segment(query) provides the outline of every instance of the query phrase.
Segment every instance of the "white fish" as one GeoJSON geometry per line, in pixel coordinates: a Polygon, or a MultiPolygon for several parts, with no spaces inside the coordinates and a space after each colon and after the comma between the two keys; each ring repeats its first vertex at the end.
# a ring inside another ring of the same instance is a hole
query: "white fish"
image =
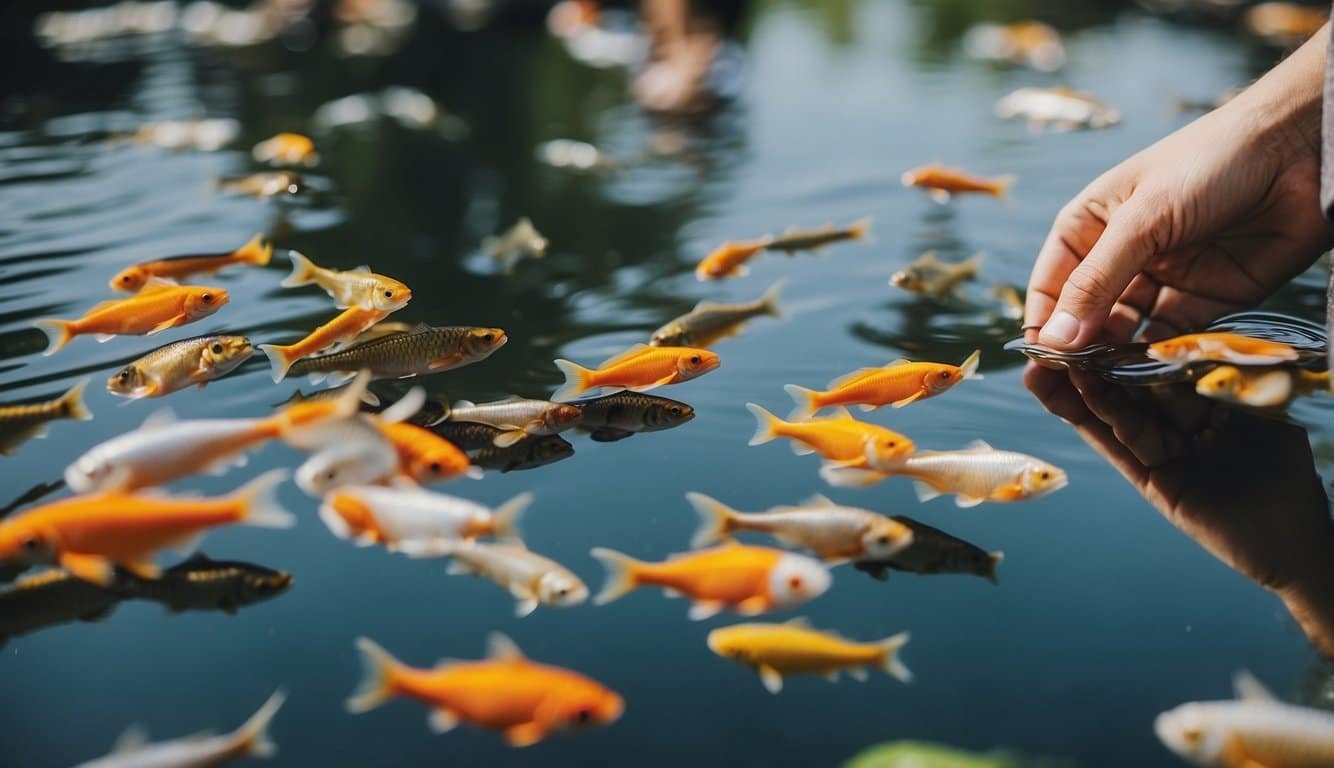
{"type": "Polygon", "coordinates": [[[824,496],[815,495],[801,505],[778,507],[762,513],[741,513],[703,494],[687,492],[686,497],[700,517],[700,525],[691,541],[691,546],[697,548],[718,542],[737,532],[758,532],[770,535],[785,545],[806,549],[826,560],[884,560],[906,549],[913,541],[912,531],[908,526],[871,511],[838,505],[824,496]]]}
{"type": "Polygon", "coordinates": [[[144,729],[135,726],[123,733],[108,756],[83,763],[75,768],[205,768],[248,757],[268,758],[277,754],[277,747],[269,738],[267,730],[270,723],[284,702],[286,694],[279,689],[246,722],[233,732],[224,735],[198,734],[156,743],[149,743],[144,729]]]}
{"type": "Polygon", "coordinates": [[[517,535],[516,522],[519,515],[532,503],[532,493],[522,493],[494,509],[467,499],[416,489],[369,486],[345,486],[326,496],[320,510],[320,517],[334,534],[343,539],[355,539],[364,546],[378,540],[395,550],[402,542],[409,550],[414,546],[428,548],[431,543],[482,536],[513,537],[517,535]]]}
{"type": "Polygon", "coordinates": [[[498,262],[506,273],[510,273],[525,256],[536,259],[544,257],[549,246],[549,240],[540,234],[529,218],[523,216],[510,229],[500,235],[487,237],[482,244],[482,248],[490,257],[498,262]]]}
{"type": "Polygon", "coordinates": [[[511,593],[517,601],[515,615],[522,618],[533,612],[539,604],[558,607],[567,607],[583,603],[589,596],[588,588],[575,574],[555,561],[530,551],[522,543],[490,544],[473,541],[457,542],[448,541],[425,547],[402,548],[407,554],[421,556],[448,556],[453,558],[447,572],[451,574],[470,574],[486,577],[511,593]]]}
{"type": "Polygon", "coordinates": [[[477,404],[464,400],[453,403],[446,417],[447,421],[480,423],[496,427],[502,431],[492,440],[497,447],[508,447],[529,435],[546,435],[557,434],[578,424],[583,412],[575,405],[515,397],[505,399],[488,403],[477,404]]]}
{"type": "Polygon", "coordinates": [[[1065,487],[1069,480],[1064,471],[1037,458],[1020,453],[995,449],[978,439],[959,451],[919,451],[890,465],[876,464],[876,457],[869,450],[867,458],[870,469],[865,469],[828,465],[820,470],[822,478],[836,487],[858,487],[875,483],[890,476],[906,476],[914,479],[914,487],[919,500],[925,502],[944,494],[955,495],[958,507],[972,507],[985,501],[1008,502],[1041,497],[1065,487]]]}
{"type": "Polygon", "coordinates": [[[1237,700],[1187,703],[1158,715],[1153,728],[1162,743],[1179,756],[1198,766],[1218,766],[1224,768],[1327,768],[1334,765],[1334,713],[1277,701],[1250,673],[1241,672],[1234,678],[1237,700]]]}
{"type": "Polygon", "coordinates": [[[409,482],[398,478],[399,456],[394,446],[371,424],[361,419],[350,419],[341,423],[341,428],[325,430],[325,435],[329,441],[327,445],[317,450],[298,468],[294,478],[297,485],[309,495],[320,498],[333,489],[346,485],[365,485],[394,481],[409,482]]]}
{"type": "Polygon", "coordinates": [[[1000,99],[995,106],[996,115],[1004,119],[1024,117],[1034,129],[1049,127],[1058,130],[1072,130],[1081,128],[1098,129],[1114,126],[1120,122],[1121,116],[1118,110],[1105,104],[1092,95],[1064,87],[1025,87],[1017,90],[1000,99]]]}

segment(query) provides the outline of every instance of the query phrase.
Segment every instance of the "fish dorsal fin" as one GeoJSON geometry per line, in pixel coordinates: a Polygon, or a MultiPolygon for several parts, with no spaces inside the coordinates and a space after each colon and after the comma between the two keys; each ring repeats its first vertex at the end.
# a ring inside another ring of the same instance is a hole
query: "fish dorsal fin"
{"type": "Polygon", "coordinates": [[[141,430],[150,430],[157,429],[175,424],[178,420],[173,410],[169,407],[164,407],[150,414],[144,421],[139,428],[141,430]]]}
{"type": "Polygon", "coordinates": [[[1246,669],[1235,672],[1233,679],[1233,685],[1236,698],[1242,701],[1261,701],[1272,702],[1277,700],[1270,690],[1246,669]]]}
{"type": "Polygon", "coordinates": [[[432,326],[423,322],[418,322],[409,329],[406,333],[423,333],[432,330],[432,326]]]}
{"type": "Polygon", "coordinates": [[[146,728],[141,724],[135,724],[128,727],[117,739],[112,747],[111,754],[123,756],[143,750],[149,743],[149,734],[146,728]]]}
{"type": "Polygon", "coordinates": [[[811,496],[802,503],[805,505],[815,507],[831,507],[836,506],[835,502],[822,494],[817,493],[811,496]]]}
{"type": "Polygon", "coordinates": [[[882,369],[874,367],[864,367],[838,377],[829,382],[827,389],[835,389],[843,386],[857,379],[877,372],[882,369]]]}
{"type": "Polygon", "coordinates": [[[121,298],[119,299],[110,299],[102,301],[89,308],[86,312],[91,313],[116,305],[118,305],[127,300],[126,298],[121,298]]]}
{"type": "Polygon", "coordinates": [[[496,404],[523,402],[528,399],[520,395],[512,394],[493,402],[496,404]]]}
{"type": "Polygon", "coordinates": [[[454,402],[452,408],[455,409],[468,408],[472,408],[476,406],[475,402],[466,399],[454,402]]]}
{"type": "Polygon", "coordinates": [[[351,273],[366,274],[370,274],[371,270],[369,266],[362,264],[364,265],[359,265],[347,271],[351,273]]]}
{"type": "Polygon", "coordinates": [[[692,312],[696,312],[713,311],[721,308],[725,308],[727,305],[709,300],[702,300],[696,304],[692,310],[692,312]]]}
{"type": "Polygon", "coordinates": [[[905,358],[898,358],[883,366],[883,369],[888,369],[907,364],[911,362],[911,361],[905,358]]]}
{"type": "Polygon", "coordinates": [[[463,663],[463,660],[451,657],[443,657],[438,659],[433,668],[437,670],[454,666],[463,663]]]}
{"type": "Polygon", "coordinates": [[[918,266],[937,267],[941,266],[941,263],[935,251],[927,251],[921,255],[914,265],[918,266]]]}
{"type": "Polygon", "coordinates": [[[178,565],[183,566],[201,566],[213,564],[214,560],[201,551],[197,551],[188,558],[178,565]]]}
{"type": "Polygon", "coordinates": [[[970,452],[977,452],[990,451],[994,450],[992,446],[982,439],[977,439],[970,442],[965,446],[964,450],[970,452]]]}
{"type": "Polygon", "coordinates": [[[809,620],[804,616],[798,616],[784,622],[783,626],[805,629],[812,629],[809,620]]]}
{"type": "Polygon", "coordinates": [[[492,632],[487,638],[487,658],[494,661],[520,661],[526,658],[515,643],[506,635],[500,632],[492,632]]]}
{"type": "Polygon", "coordinates": [[[599,367],[607,367],[624,361],[650,347],[646,344],[638,343],[626,350],[602,362],[599,367]]]}
{"type": "Polygon", "coordinates": [[[178,288],[181,286],[175,281],[157,276],[153,276],[139,289],[138,294],[146,294],[172,288],[178,288]]]}

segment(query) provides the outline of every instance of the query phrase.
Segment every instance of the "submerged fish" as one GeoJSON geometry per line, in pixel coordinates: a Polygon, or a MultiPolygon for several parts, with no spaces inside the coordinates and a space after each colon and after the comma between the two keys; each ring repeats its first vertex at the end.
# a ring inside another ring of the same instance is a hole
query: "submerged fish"
{"type": "Polygon", "coordinates": [[[741,325],[751,318],[763,315],[781,317],[778,300],[782,282],[773,284],[759,299],[734,305],[702,301],[689,312],[671,321],[654,331],[649,342],[651,346],[683,346],[707,348],[720,341],[739,333],[741,325]]]}
{"type": "MultiPolygon", "coordinates": [[[[356,341],[333,352],[301,359],[293,363],[286,373],[294,376],[305,375],[317,383],[342,380],[361,370],[369,370],[373,379],[390,378],[406,378],[451,370],[486,359],[509,340],[503,329],[462,326],[433,327],[420,324],[405,332],[392,333],[367,341],[356,341]]],[[[378,323],[372,330],[386,323],[378,323]]]]}
{"type": "Polygon", "coordinates": [[[353,540],[359,545],[382,544],[392,550],[417,544],[427,545],[444,540],[459,540],[486,536],[505,538],[517,536],[517,518],[533,501],[532,493],[522,493],[494,509],[465,499],[416,489],[369,486],[343,486],[326,497],[319,511],[322,522],[339,538],[353,540]]]}
{"type": "Polygon", "coordinates": [[[1121,121],[1120,112],[1087,93],[1076,91],[1067,87],[1023,87],[998,100],[995,106],[995,114],[1002,119],[1026,118],[1031,128],[1038,130],[1049,127],[1055,130],[1098,129],[1114,126],[1121,121]]]}
{"type": "Polygon", "coordinates": [[[1240,672],[1234,679],[1236,700],[1185,703],[1159,715],[1154,722],[1155,733],[1165,746],[1180,757],[1198,766],[1218,766],[1222,768],[1317,768],[1334,765],[1334,713],[1287,703],[1277,699],[1247,672],[1240,672]]]}
{"type": "Polygon", "coordinates": [[[889,465],[875,463],[868,451],[868,466],[864,468],[837,466],[822,467],[821,476],[830,484],[840,487],[857,487],[872,484],[890,476],[906,476],[914,479],[914,488],[919,500],[925,502],[944,494],[954,495],[958,507],[971,507],[986,501],[1004,503],[1038,498],[1066,487],[1068,479],[1064,471],[1042,460],[1020,453],[995,449],[983,441],[977,439],[963,449],[952,451],[921,451],[889,465]]]}
{"type": "Polygon", "coordinates": [[[976,59],[1028,67],[1043,72],[1054,72],[1064,65],[1066,57],[1065,50],[1059,32],[1048,24],[1033,19],[1009,24],[977,24],[969,30],[964,39],[964,47],[969,56],[976,59]]]}
{"type": "Polygon", "coordinates": [[[114,291],[138,291],[154,277],[170,280],[180,280],[196,274],[210,274],[232,265],[245,264],[262,267],[269,263],[272,252],[272,244],[263,244],[262,235],[256,234],[250,241],[233,251],[209,254],[173,256],[139,263],[123,270],[111,279],[110,288],[114,291]]]}
{"type": "Polygon", "coordinates": [[[252,150],[252,158],[257,162],[277,166],[293,166],[300,165],[311,167],[318,164],[319,156],[312,140],[308,137],[297,133],[283,132],[256,144],[252,150]]]}
{"type": "Polygon", "coordinates": [[[607,604],[642,586],[662,587],[669,596],[685,595],[692,603],[689,613],[691,620],[704,620],[728,608],[747,616],[795,606],[824,594],[832,581],[824,564],[806,556],[770,548],[746,546],[731,542],[718,547],[675,555],[660,563],[643,562],[607,548],[594,548],[591,552],[607,569],[606,584],[593,601],[598,605],[607,604]]]}
{"type": "Polygon", "coordinates": [[[600,397],[572,402],[583,412],[579,428],[589,431],[591,439],[598,442],[614,442],[642,432],[653,432],[673,428],[692,420],[695,414],[694,409],[687,404],[664,397],[627,391],[623,391],[600,397]]]}
{"type": "Polygon", "coordinates": [[[701,281],[744,276],[750,273],[746,263],[757,254],[766,248],[774,240],[769,235],[761,238],[747,241],[725,242],[700,261],[695,270],[696,278],[701,281]]]}
{"type": "Polygon", "coordinates": [[[975,278],[985,256],[980,252],[960,263],[945,263],[938,260],[934,252],[928,252],[903,269],[896,272],[889,278],[889,284],[915,294],[940,298],[961,293],[962,282],[975,278]]]}
{"type": "Polygon", "coordinates": [[[219,190],[261,198],[267,198],[282,195],[296,195],[305,189],[306,185],[300,174],[288,171],[263,172],[237,178],[220,178],[214,184],[219,190]]]}
{"type": "Polygon", "coordinates": [[[1328,371],[1314,372],[1296,368],[1245,368],[1227,365],[1223,365],[1214,369],[1197,381],[1195,388],[1198,394],[1223,402],[1257,408],[1280,408],[1286,406],[1294,397],[1330,391],[1330,375],[1328,371]]]}
{"type": "Polygon", "coordinates": [[[519,262],[526,257],[533,258],[542,258],[548,249],[549,241],[537,231],[529,218],[523,216],[513,226],[501,235],[488,237],[482,242],[482,249],[494,260],[498,262],[506,273],[512,272],[519,262]]]}
{"type": "Polygon", "coordinates": [[[1023,318],[1025,307],[1024,298],[1016,287],[1006,284],[998,284],[993,287],[991,294],[1001,303],[1001,314],[1008,318],[1018,320],[1023,318]]]}
{"type": "Polygon", "coordinates": [[[791,418],[798,419],[807,418],[825,407],[857,405],[864,411],[871,411],[887,405],[897,408],[944,393],[963,381],[983,378],[977,371],[980,361],[980,350],[974,352],[958,366],[948,364],[927,362],[914,362],[902,359],[894,361],[883,367],[867,367],[832,380],[824,392],[787,384],[784,388],[797,404],[791,418]]]}
{"type": "Polygon", "coordinates": [[[953,195],[980,193],[995,197],[1005,197],[1015,182],[1015,176],[1004,176],[989,178],[974,176],[964,171],[935,163],[906,171],[900,179],[904,186],[923,188],[935,202],[943,204],[948,203],[953,195]]]}
{"type": "Polygon", "coordinates": [[[212,118],[195,120],[150,122],[139,126],[131,135],[112,138],[117,142],[125,138],[140,144],[150,144],[166,149],[177,150],[192,149],[206,152],[217,151],[231,144],[240,135],[240,122],[229,118],[212,118]]]}
{"type": "Polygon", "coordinates": [[[272,757],[278,749],[270,740],[268,733],[269,724],[284,703],[286,694],[280,690],[274,693],[247,721],[234,731],[225,735],[198,734],[150,744],[143,727],[133,726],[120,737],[108,756],[80,764],[77,768],[196,768],[202,766],[215,766],[238,759],[272,757]]]}
{"type": "Polygon", "coordinates": [[[890,464],[913,453],[916,444],[908,437],[883,427],[856,420],[843,408],[830,417],[800,421],[784,421],[756,404],[748,403],[746,407],[757,418],[757,428],[748,445],[760,445],[781,437],[793,439],[792,450],[798,455],[817,453],[829,463],[853,467],[865,467],[868,454],[873,454],[885,464],[890,464]]]}
{"type": "Polygon", "coordinates": [[[540,467],[574,456],[574,446],[559,435],[541,435],[526,437],[505,448],[489,446],[469,455],[473,465],[485,470],[494,470],[503,473],[540,467]]]}
{"type": "Polygon", "coordinates": [[[493,439],[494,446],[503,448],[510,446],[527,436],[548,435],[557,434],[578,424],[583,412],[574,405],[512,396],[501,400],[488,403],[476,404],[466,400],[455,402],[446,412],[446,420],[487,424],[501,430],[493,439]]]}
{"type": "MultiPolygon", "coordinates": [[[[337,401],[346,391],[351,384],[345,384],[341,386],[304,393],[299,388],[286,400],[274,407],[282,407],[300,403],[323,402],[337,401]]],[[[367,390],[360,393],[361,402],[373,408],[381,406],[381,399],[375,394],[367,390]]]]}
{"type": "Polygon", "coordinates": [[[11,455],[27,440],[46,436],[50,422],[63,419],[78,420],[90,420],[94,417],[84,402],[83,394],[89,380],[84,378],[61,395],[53,399],[34,403],[18,404],[10,403],[0,404],[0,455],[11,455]]]}
{"type": "Polygon", "coordinates": [[[687,498],[700,517],[700,524],[690,544],[697,548],[728,539],[735,533],[752,532],[768,534],[786,546],[805,549],[826,561],[860,561],[890,558],[913,543],[913,531],[901,522],[868,510],[838,505],[826,497],[817,494],[800,505],[777,507],[761,513],[742,513],[700,493],[686,493],[687,498]]]}
{"type": "Polygon", "coordinates": [[[834,683],[842,670],[858,681],[866,680],[866,668],[872,666],[905,683],[911,682],[913,676],[898,658],[898,653],[909,640],[909,633],[903,632],[876,642],[861,643],[848,640],[834,633],[813,630],[804,618],[797,618],[781,624],[748,623],[719,628],[709,632],[707,646],[716,654],[751,667],[758,673],[766,690],[774,694],[781,692],[784,675],[817,674],[834,683]]]}
{"type": "Polygon", "coordinates": [[[857,221],[844,227],[836,227],[829,225],[814,229],[806,230],[791,228],[779,236],[769,239],[763,249],[783,252],[789,255],[806,250],[820,251],[829,245],[843,241],[864,241],[869,237],[872,221],[869,217],[857,221]]]}
{"type": "Polygon", "coordinates": [[[275,598],[288,590],[293,582],[290,574],[246,562],[213,560],[199,551],[188,559],[162,571],[158,579],[148,580],[130,576],[124,581],[118,580],[113,587],[125,596],[157,602],[173,612],[192,611],[220,611],[232,615],[240,608],[275,598]]]}
{"type": "Polygon", "coordinates": [[[117,335],[150,335],[210,316],[229,301],[226,289],[203,286],[182,286],[156,279],[151,281],[132,297],[105,301],[95,306],[78,320],[41,319],[36,321],[36,326],[48,336],[48,346],[43,355],[51,355],[65,346],[76,336],[94,334],[103,342],[117,335]]]}
{"type": "Polygon", "coordinates": [[[364,266],[345,271],[321,268],[299,252],[289,251],[289,258],[292,264],[292,272],[279,284],[283,287],[297,287],[313,283],[326,291],[340,309],[355,307],[365,310],[378,310],[386,315],[404,307],[412,297],[412,291],[408,286],[398,280],[371,272],[369,268],[364,266]]]}
{"type": "Polygon", "coordinates": [[[386,317],[388,313],[377,309],[365,309],[353,305],[299,340],[289,345],[261,344],[260,349],[268,358],[274,383],[281,382],[287,375],[293,365],[298,361],[353,338],[386,317]]]}
{"type": "Polygon", "coordinates": [[[1229,332],[1208,332],[1182,335],[1150,344],[1146,353],[1152,359],[1171,364],[1180,364],[1207,361],[1246,365],[1272,365],[1296,361],[1300,355],[1293,347],[1285,343],[1256,338],[1229,332]]]}
{"type": "Polygon", "coordinates": [[[507,637],[495,632],[489,637],[487,659],[474,662],[447,660],[430,669],[409,668],[366,637],[358,638],[356,645],[362,656],[364,675],[359,689],[345,702],[349,713],[364,713],[400,696],[418,700],[431,709],[430,728],[437,733],[447,732],[463,721],[481,728],[503,732],[508,745],[521,748],[538,743],[553,733],[614,723],[624,710],[623,698],[598,683],[571,670],[530,662],[507,637]]]}
{"type": "Polygon", "coordinates": [[[638,344],[623,352],[606,360],[595,370],[581,367],[567,360],[559,359],[554,361],[565,377],[565,382],[552,396],[552,401],[565,401],[579,396],[593,389],[606,388],[645,391],[661,386],[683,382],[705,374],[717,368],[721,361],[714,352],[690,347],[661,346],[657,347],[638,344]]]}
{"type": "Polygon", "coordinates": [[[911,537],[907,546],[881,560],[868,559],[856,562],[852,566],[878,580],[886,580],[890,569],[920,574],[961,573],[980,576],[995,584],[997,583],[996,569],[1005,556],[999,551],[988,552],[968,542],[906,516],[895,515],[891,519],[907,528],[911,537]]]}
{"type": "Polygon", "coordinates": [[[0,592],[0,645],[13,638],[51,627],[78,621],[100,621],[109,615],[123,598],[117,591],[92,584],[59,569],[51,569],[17,580],[12,586],[0,592]]]}
{"type": "Polygon", "coordinates": [[[418,556],[445,556],[452,559],[446,572],[451,575],[465,574],[485,577],[510,593],[516,600],[515,615],[521,618],[530,614],[540,605],[555,607],[568,607],[582,604],[588,597],[588,588],[573,572],[553,560],[531,551],[517,538],[505,543],[484,543],[473,540],[465,541],[438,540],[423,546],[413,546],[410,554],[418,556]]]}
{"type": "Polygon", "coordinates": [[[249,359],[254,352],[250,340],[244,336],[201,336],[165,345],[139,358],[126,366],[108,380],[107,391],[132,399],[163,396],[190,386],[204,387],[210,382],[227,374],[249,359]]]}
{"type": "Polygon", "coordinates": [[[273,491],[286,477],[285,469],[266,472],[227,497],[197,498],[106,492],[69,498],[32,508],[0,522],[0,561],[17,564],[35,565],[56,563],[81,579],[104,586],[112,584],[116,565],[142,578],[157,579],[161,571],[151,560],[159,548],[193,548],[197,539],[209,529],[223,525],[241,523],[265,527],[291,527],[295,519],[278,505],[273,491]]]}

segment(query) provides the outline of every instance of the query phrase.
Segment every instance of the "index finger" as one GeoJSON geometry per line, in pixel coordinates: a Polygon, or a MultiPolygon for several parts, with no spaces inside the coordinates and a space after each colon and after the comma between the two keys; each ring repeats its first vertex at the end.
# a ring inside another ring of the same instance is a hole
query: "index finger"
{"type": "Polygon", "coordinates": [[[1046,322],[1054,310],[1066,280],[1097,242],[1105,229],[1108,218],[1106,208],[1084,192],[1059,212],[1035,261],[1029,280],[1025,302],[1024,330],[1026,342],[1037,342],[1038,332],[1046,322]]]}

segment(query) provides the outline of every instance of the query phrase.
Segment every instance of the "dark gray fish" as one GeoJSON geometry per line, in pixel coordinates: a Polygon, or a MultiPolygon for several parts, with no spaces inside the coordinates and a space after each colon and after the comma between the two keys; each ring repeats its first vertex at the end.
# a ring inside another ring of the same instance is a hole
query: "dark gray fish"
{"type": "Polygon", "coordinates": [[[573,402],[583,413],[579,427],[588,432],[593,440],[599,442],[611,442],[622,439],[636,433],[660,431],[677,427],[693,419],[695,414],[691,406],[668,398],[642,393],[624,391],[605,396],[573,402]]]}
{"type": "Polygon", "coordinates": [[[1003,553],[987,551],[938,529],[899,514],[891,518],[910,528],[913,534],[912,543],[889,560],[877,562],[853,562],[853,567],[879,580],[886,580],[890,569],[921,574],[956,573],[977,575],[997,584],[996,568],[1003,560],[1003,553]]]}
{"type": "Polygon", "coordinates": [[[503,448],[492,445],[469,455],[473,465],[489,470],[494,470],[504,473],[512,471],[532,469],[559,461],[574,455],[574,446],[559,435],[535,435],[524,438],[513,444],[503,448]]]}
{"type": "Polygon", "coordinates": [[[9,639],[47,628],[77,621],[97,621],[107,617],[123,598],[114,588],[104,588],[75,577],[62,570],[52,569],[18,580],[10,587],[0,592],[0,646],[9,639]]]}
{"type": "Polygon", "coordinates": [[[41,437],[46,434],[49,422],[60,419],[91,420],[93,416],[84,403],[83,392],[89,380],[85,378],[58,397],[48,401],[26,404],[0,404],[0,455],[12,455],[21,444],[32,438],[41,437]]]}
{"type": "Polygon", "coordinates": [[[370,370],[373,379],[404,378],[450,370],[484,359],[506,343],[507,337],[502,329],[460,326],[438,327],[420,325],[408,332],[394,334],[327,354],[302,359],[290,366],[289,375],[306,375],[316,384],[328,379],[346,380],[362,369],[370,370]]]}
{"type": "Polygon", "coordinates": [[[232,615],[240,608],[277,597],[289,589],[293,580],[290,574],[243,562],[213,560],[202,553],[197,553],[190,558],[163,571],[159,580],[132,579],[123,590],[127,596],[160,603],[173,612],[190,610],[207,611],[220,610],[232,615]]]}
{"type": "Polygon", "coordinates": [[[790,229],[781,235],[769,241],[765,248],[767,250],[784,252],[790,255],[796,252],[807,250],[819,250],[833,243],[849,240],[865,240],[869,235],[871,219],[866,218],[844,227],[838,228],[828,225],[817,229],[809,230],[790,229]]]}
{"type": "Polygon", "coordinates": [[[741,325],[750,319],[762,315],[778,317],[782,314],[777,303],[782,282],[774,283],[759,299],[734,305],[711,302],[701,302],[689,312],[672,320],[655,331],[652,335],[649,343],[653,346],[688,346],[706,348],[739,332],[741,325]]]}
{"type": "Polygon", "coordinates": [[[494,447],[494,439],[503,431],[490,425],[471,422],[463,422],[443,421],[430,426],[433,432],[452,443],[461,450],[468,452],[494,447]]]}

